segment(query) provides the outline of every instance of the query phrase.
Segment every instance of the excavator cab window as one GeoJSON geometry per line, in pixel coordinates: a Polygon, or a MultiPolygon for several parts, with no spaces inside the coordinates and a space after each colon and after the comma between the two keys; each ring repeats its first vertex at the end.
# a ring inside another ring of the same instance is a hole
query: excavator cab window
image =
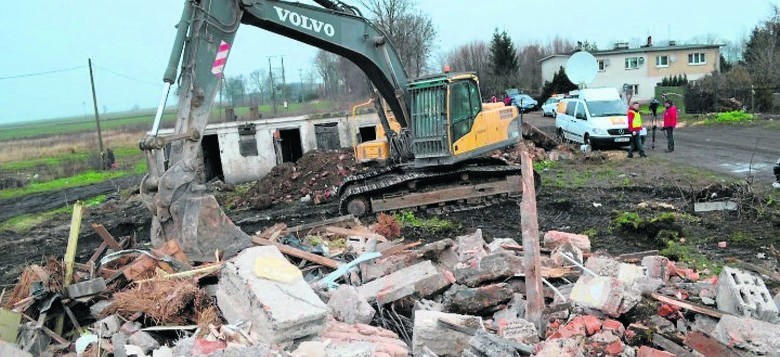
{"type": "Polygon", "coordinates": [[[472,80],[462,80],[452,84],[450,91],[450,107],[452,138],[453,143],[468,133],[473,125],[474,119],[481,109],[481,101],[477,84],[472,80]]]}

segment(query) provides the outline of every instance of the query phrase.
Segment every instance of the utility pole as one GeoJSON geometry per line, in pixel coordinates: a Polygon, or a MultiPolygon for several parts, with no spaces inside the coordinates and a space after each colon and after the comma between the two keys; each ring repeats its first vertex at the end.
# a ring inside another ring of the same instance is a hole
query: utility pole
{"type": "Polygon", "coordinates": [[[99,151],[101,162],[101,170],[106,169],[106,164],[103,145],[102,136],[100,125],[98,107],[97,103],[93,72],[92,67],[91,58],[88,58],[88,62],[90,78],[92,92],[93,102],[97,131],[99,146],[99,151]]]}
{"type": "Polygon", "coordinates": [[[269,69],[269,76],[271,87],[271,95],[273,114],[275,117],[277,114],[277,108],[276,91],[276,87],[274,79],[271,58],[271,56],[268,57],[269,69]]]}
{"type": "Polygon", "coordinates": [[[284,56],[280,56],[281,58],[282,79],[282,100],[286,102],[287,101],[286,84],[285,70],[284,63],[284,56]]]}

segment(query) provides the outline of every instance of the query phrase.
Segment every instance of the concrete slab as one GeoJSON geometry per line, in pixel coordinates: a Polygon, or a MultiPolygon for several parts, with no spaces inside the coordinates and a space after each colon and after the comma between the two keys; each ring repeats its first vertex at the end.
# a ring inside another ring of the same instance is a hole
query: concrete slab
{"type": "Polygon", "coordinates": [[[715,327],[712,336],[720,342],[727,345],[747,350],[759,354],[777,355],[780,350],[780,329],[777,325],[755,319],[744,317],[742,318],[730,315],[724,315],[715,327]]]}
{"type": "Polygon", "coordinates": [[[463,326],[466,330],[483,329],[481,318],[476,316],[464,315],[431,311],[415,310],[412,348],[414,355],[418,355],[426,347],[436,354],[442,356],[460,356],[463,351],[468,345],[472,335],[463,331],[452,329],[438,322],[441,319],[458,326],[463,326]]]}
{"type": "Polygon", "coordinates": [[[357,290],[354,286],[345,285],[341,285],[331,296],[327,306],[335,319],[346,323],[353,324],[357,322],[366,324],[370,323],[376,312],[367,301],[360,296],[357,290]]]}
{"type": "Polygon", "coordinates": [[[413,294],[419,297],[427,297],[451,284],[433,265],[430,261],[424,261],[417,264],[398,270],[391,274],[358,287],[358,291],[361,296],[369,302],[377,302],[381,305],[394,301],[413,294]]]}
{"type": "Polygon", "coordinates": [[[263,257],[284,257],[275,246],[263,246],[246,249],[226,263],[221,273],[217,295],[218,306],[229,323],[237,323],[242,320],[252,321],[252,333],[258,340],[267,344],[287,344],[298,338],[319,334],[325,326],[328,311],[327,307],[303,279],[287,284],[257,277],[254,272],[255,259],[263,257]]]}
{"type": "Polygon", "coordinates": [[[727,210],[732,211],[737,210],[738,206],[736,202],[732,201],[720,201],[716,202],[698,202],[694,203],[694,212],[701,212],[718,211],[727,210]]]}

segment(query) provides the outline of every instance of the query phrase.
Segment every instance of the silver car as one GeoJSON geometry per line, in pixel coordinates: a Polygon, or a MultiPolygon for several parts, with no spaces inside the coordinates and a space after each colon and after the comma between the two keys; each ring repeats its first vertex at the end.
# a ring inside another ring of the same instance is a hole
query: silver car
{"type": "Polygon", "coordinates": [[[554,118],[556,114],[556,112],[557,106],[560,101],[561,98],[557,97],[549,97],[544,103],[541,107],[541,108],[545,117],[549,116],[554,118]]]}

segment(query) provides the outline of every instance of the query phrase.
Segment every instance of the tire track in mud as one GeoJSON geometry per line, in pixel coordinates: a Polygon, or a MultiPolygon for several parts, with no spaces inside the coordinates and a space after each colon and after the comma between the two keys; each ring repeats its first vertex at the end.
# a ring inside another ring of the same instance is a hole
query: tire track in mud
{"type": "Polygon", "coordinates": [[[85,200],[97,196],[110,193],[116,193],[134,186],[138,186],[142,176],[136,175],[107,180],[103,182],[90,185],[69,188],[52,192],[45,192],[28,195],[21,198],[12,198],[0,200],[0,222],[7,220],[16,216],[50,211],[66,205],[72,204],[78,200],[85,200]]]}

